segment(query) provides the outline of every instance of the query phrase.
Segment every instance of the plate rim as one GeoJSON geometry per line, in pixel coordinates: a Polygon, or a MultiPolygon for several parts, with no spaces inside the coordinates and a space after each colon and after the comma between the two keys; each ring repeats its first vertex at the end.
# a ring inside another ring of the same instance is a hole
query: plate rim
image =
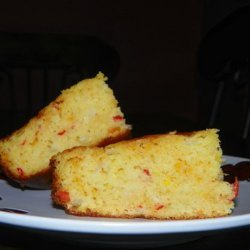
{"type": "Polygon", "coordinates": [[[155,221],[149,220],[128,221],[117,221],[113,222],[114,219],[99,221],[85,220],[72,220],[65,218],[58,218],[44,217],[29,215],[23,215],[0,212],[0,222],[11,225],[43,230],[54,231],[78,233],[114,234],[155,234],[186,233],[199,232],[224,229],[237,227],[250,225],[250,213],[242,215],[228,216],[216,218],[200,219],[169,221],[155,221]]]}

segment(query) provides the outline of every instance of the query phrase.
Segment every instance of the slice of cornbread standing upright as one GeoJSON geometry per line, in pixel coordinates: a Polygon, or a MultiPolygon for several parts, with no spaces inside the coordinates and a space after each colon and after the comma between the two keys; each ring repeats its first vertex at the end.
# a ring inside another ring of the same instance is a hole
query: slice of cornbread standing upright
{"type": "Polygon", "coordinates": [[[128,136],[131,128],[126,122],[113,92],[105,82],[107,79],[101,72],[94,78],[84,80],[63,91],[56,99],[43,109],[24,126],[10,135],[0,141],[0,163],[3,170],[11,179],[28,186],[46,188],[50,182],[51,173],[49,163],[51,156],[65,149],[81,145],[103,145],[120,140],[128,136]]]}
{"type": "Polygon", "coordinates": [[[211,129],[188,133],[172,133],[161,135],[148,136],[116,143],[105,147],[78,147],[58,154],[52,158],[51,162],[53,175],[52,190],[52,197],[55,203],[63,206],[68,213],[78,215],[113,217],[132,218],[137,217],[161,219],[181,219],[204,218],[222,216],[230,214],[234,206],[234,194],[233,185],[223,181],[223,173],[221,169],[222,155],[217,130],[211,129]]]}

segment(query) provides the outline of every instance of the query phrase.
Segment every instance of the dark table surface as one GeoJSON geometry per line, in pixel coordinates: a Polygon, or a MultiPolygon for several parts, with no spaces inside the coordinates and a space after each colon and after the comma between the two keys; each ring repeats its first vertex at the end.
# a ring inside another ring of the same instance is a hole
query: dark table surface
{"type": "MultiPolygon", "coordinates": [[[[58,247],[58,249],[88,249],[116,249],[111,246],[107,245],[91,245],[82,243],[80,244],[73,242],[67,242],[52,235],[48,234],[45,235],[34,232],[23,231],[23,229],[12,228],[1,225],[0,228],[0,249],[12,250],[27,249],[45,249],[58,247]]],[[[222,231],[217,231],[213,233],[195,240],[190,241],[185,243],[168,246],[152,247],[155,249],[171,249],[175,250],[188,249],[229,249],[250,249],[250,227],[246,227],[242,228],[236,228],[228,230],[222,231]]],[[[124,246],[122,242],[117,248],[128,249],[124,246]]],[[[144,250],[147,247],[144,245],[144,250]]],[[[129,249],[135,249],[133,247],[129,249]]]]}

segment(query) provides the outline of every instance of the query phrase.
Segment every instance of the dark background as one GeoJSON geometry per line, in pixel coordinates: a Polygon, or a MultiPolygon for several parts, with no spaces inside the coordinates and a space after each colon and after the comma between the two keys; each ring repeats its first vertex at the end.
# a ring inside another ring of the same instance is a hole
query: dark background
{"type": "MultiPolygon", "coordinates": [[[[159,133],[174,130],[187,131],[209,127],[208,121],[211,111],[217,84],[217,79],[208,79],[199,72],[199,51],[201,42],[211,30],[231,13],[248,2],[232,0],[228,1],[188,0],[169,1],[161,0],[153,1],[89,0],[33,1],[29,0],[23,1],[12,0],[1,2],[0,15],[0,63],[5,66],[7,61],[14,61],[25,54],[36,55],[45,63],[51,59],[58,58],[58,55],[51,55],[55,50],[64,61],[77,58],[90,74],[84,76],[94,76],[100,69],[111,78],[109,82],[114,91],[127,118],[134,126],[135,135],[142,135],[146,133],[159,133]],[[43,46],[49,46],[47,50],[31,43],[27,45],[26,41],[22,34],[35,34],[36,41],[43,35],[43,46]],[[104,51],[95,48],[100,41],[110,48],[104,51]],[[60,35],[51,42],[47,37],[60,35]],[[19,35],[6,38],[6,33],[19,35]],[[73,42],[67,46],[70,40],[66,37],[73,37],[73,42]],[[98,55],[103,54],[102,61],[98,55]],[[14,52],[19,55],[15,57],[14,52]]],[[[20,125],[43,106],[43,102],[39,100],[41,93],[41,81],[37,72],[31,87],[27,87],[20,72],[15,71],[16,80],[15,85],[15,95],[16,109],[21,112],[26,109],[31,109],[30,114],[16,119],[14,127],[12,122],[7,122],[6,113],[10,113],[10,96],[6,93],[10,90],[3,76],[0,81],[1,136],[4,136],[20,125]],[[32,99],[27,103],[26,93],[32,86],[32,99]]],[[[236,151],[235,147],[227,149],[226,145],[228,141],[232,144],[241,143],[242,127],[245,121],[245,112],[246,100],[242,106],[229,94],[224,105],[223,116],[220,123],[213,125],[221,129],[222,137],[225,130],[233,137],[223,138],[225,152],[231,154],[246,155],[249,153],[241,150],[236,151]]],[[[60,83],[60,79],[54,76],[49,84],[52,94],[47,102],[57,95],[62,87],[60,83]]],[[[238,99],[242,100],[246,98],[244,90],[238,99]]],[[[72,79],[71,84],[75,83],[72,79]]]]}
{"type": "Polygon", "coordinates": [[[96,36],[114,47],[120,55],[121,64],[115,80],[114,89],[120,97],[120,101],[123,105],[123,110],[130,113],[143,113],[147,112],[172,113],[192,119],[196,119],[197,111],[197,100],[195,90],[195,54],[200,37],[202,9],[202,2],[198,0],[184,1],[158,1],[154,2],[148,1],[112,1],[108,0],[104,1],[91,0],[87,1],[69,1],[65,0],[59,1],[28,1],[23,2],[17,1],[2,2],[0,13],[0,30],[7,31],[79,34],[96,36]]]}

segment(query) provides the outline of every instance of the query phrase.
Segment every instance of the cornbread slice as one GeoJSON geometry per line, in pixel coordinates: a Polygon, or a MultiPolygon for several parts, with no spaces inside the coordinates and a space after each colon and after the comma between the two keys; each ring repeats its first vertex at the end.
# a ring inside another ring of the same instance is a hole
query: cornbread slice
{"type": "Polygon", "coordinates": [[[51,157],[55,154],[68,148],[81,145],[87,146],[92,145],[103,145],[120,140],[128,136],[132,126],[127,125],[113,92],[106,83],[107,78],[100,72],[95,78],[84,80],[63,91],[56,99],[43,109],[24,126],[9,136],[0,141],[0,163],[7,176],[23,185],[41,188],[47,188],[50,182],[51,173],[49,163],[51,157]]]}
{"type": "Polygon", "coordinates": [[[234,199],[235,195],[233,185],[223,181],[223,173],[221,168],[222,152],[216,128],[186,133],[172,133],[160,135],[153,135],[120,142],[103,147],[79,147],[65,151],[54,156],[51,160],[53,174],[52,191],[52,198],[55,203],[64,207],[67,212],[74,215],[131,218],[137,217],[159,219],[188,219],[224,216],[230,214],[234,206],[234,199]]]}

